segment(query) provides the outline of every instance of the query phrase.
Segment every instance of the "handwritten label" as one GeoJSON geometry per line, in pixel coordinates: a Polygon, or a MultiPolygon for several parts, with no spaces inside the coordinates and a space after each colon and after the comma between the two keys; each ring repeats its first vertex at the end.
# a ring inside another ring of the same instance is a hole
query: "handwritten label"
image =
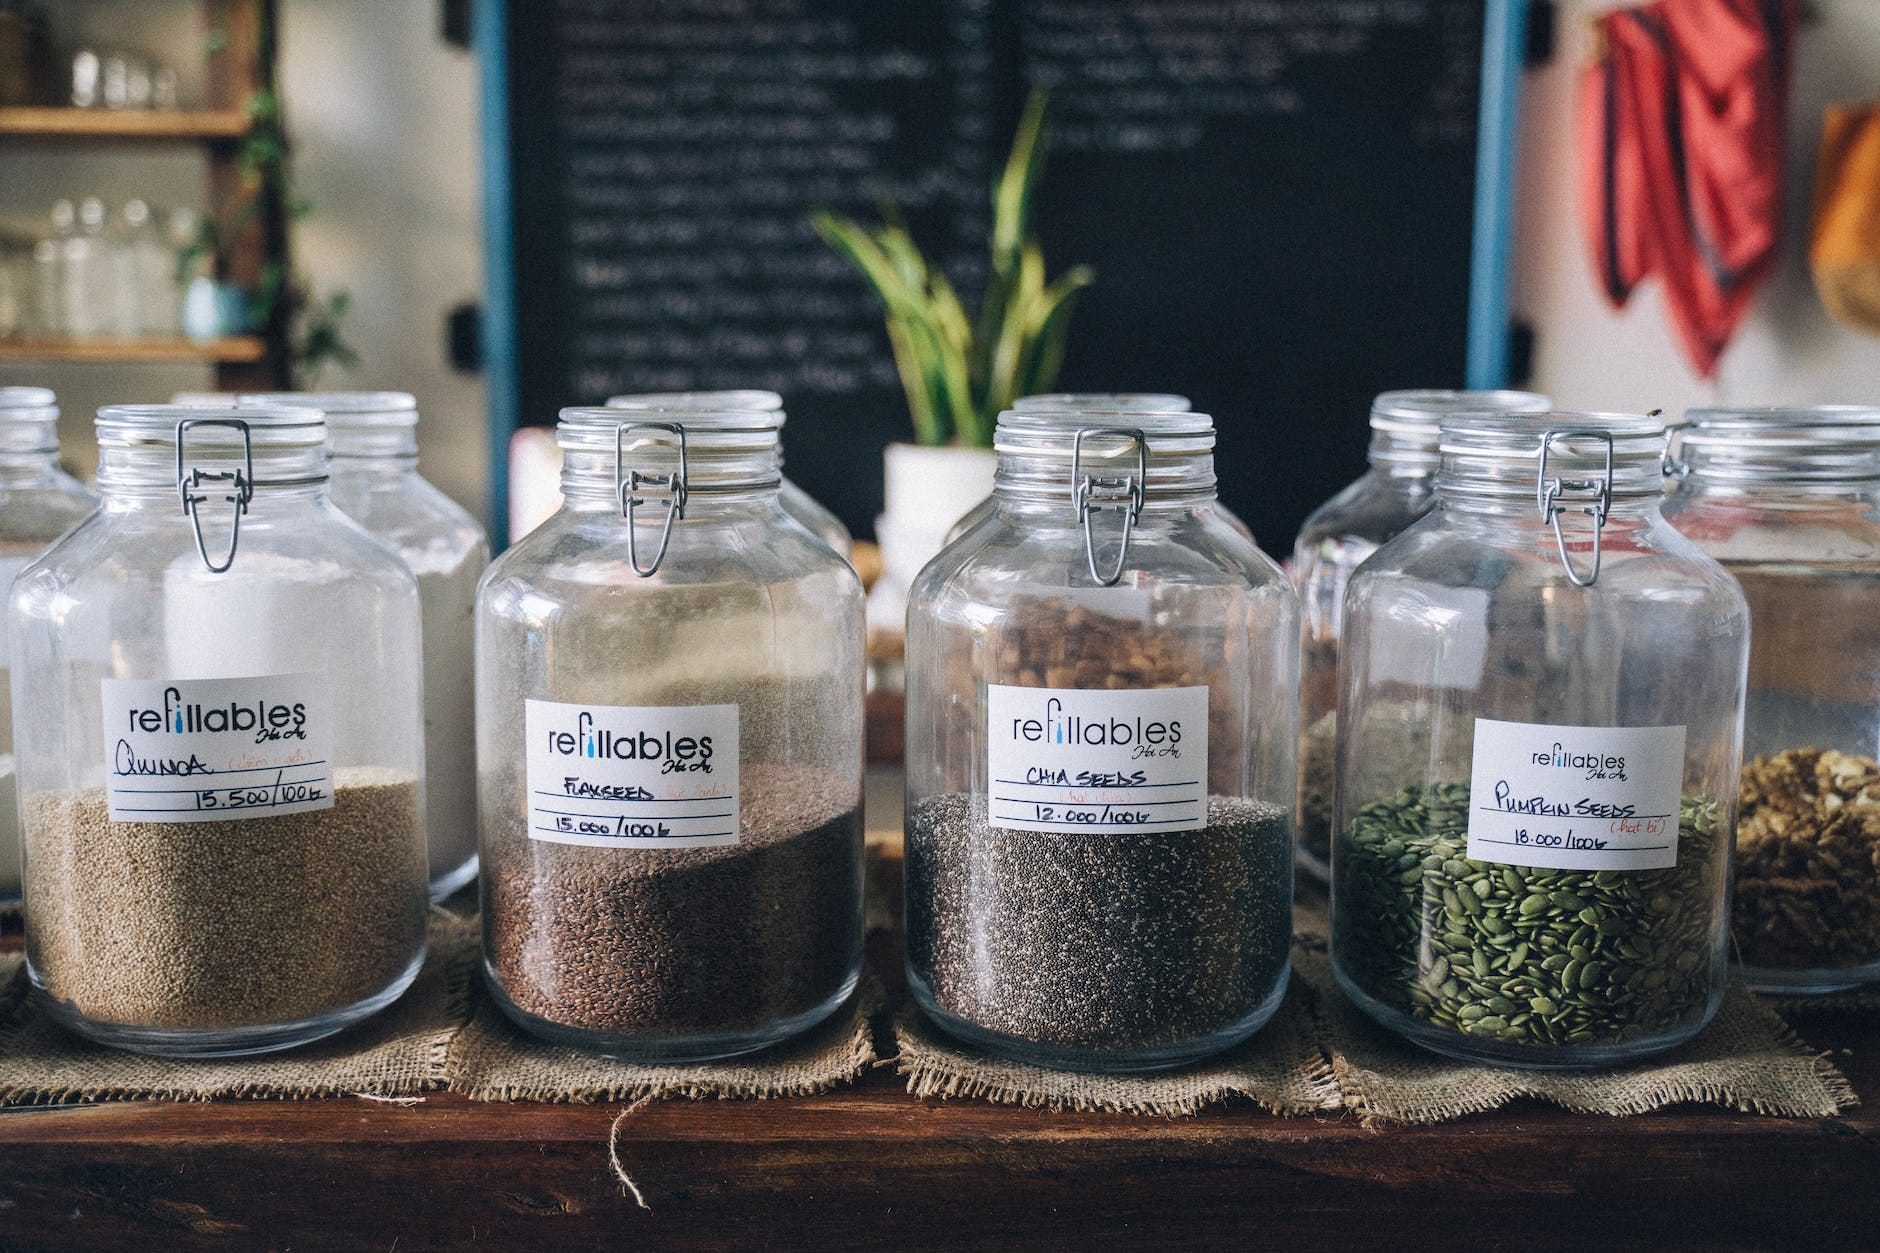
{"type": "Polygon", "coordinates": [[[1593,871],[1662,869],[1676,865],[1686,728],[1679,726],[1637,728],[1558,726],[1476,719],[1467,853],[1471,859],[1515,865],[1593,871]]]}
{"type": "Polygon", "coordinates": [[[323,675],[296,673],[235,678],[176,680],[102,679],[101,692],[109,818],[117,821],[184,823],[285,815],[327,809],[334,805],[331,707],[323,675]]]}
{"type": "Polygon", "coordinates": [[[733,845],[739,843],[739,712],[736,704],[663,707],[632,707],[574,704],[531,699],[526,702],[525,718],[529,836],[538,841],[594,847],[686,849],[733,845]]]}
{"type": "Polygon", "coordinates": [[[990,825],[1019,830],[1072,833],[1176,832],[1202,829],[1207,821],[1208,689],[1204,686],[1135,690],[1093,690],[987,685],[989,809],[990,825]]]}

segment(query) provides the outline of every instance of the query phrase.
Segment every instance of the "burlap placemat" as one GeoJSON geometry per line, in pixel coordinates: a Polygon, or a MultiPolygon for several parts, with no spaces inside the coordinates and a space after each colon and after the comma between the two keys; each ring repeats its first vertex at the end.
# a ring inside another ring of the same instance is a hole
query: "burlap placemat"
{"type": "Polygon", "coordinates": [[[1227,1052],[1188,1067],[1140,1075],[1092,1074],[1052,1070],[990,1056],[951,1039],[910,1004],[895,1019],[896,1068],[906,1079],[909,1092],[918,1097],[966,1097],[1022,1106],[1171,1116],[1187,1115],[1233,1096],[1244,1097],[1272,1113],[1295,1115],[1341,1109],[1342,1102],[1330,1068],[1317,1042],[1316,1018],[1309,990],[1294,982],[1275,1017],[1249,1041],[1227,1052]]]}
{"type": "Polygon", "coordinates": [[[415,982],[398,1003],[367,1022],[305,1048],[258,1056],[189,1060],[144,1056],[94,1045],[63,1030],[39,1010],[30,994],[21,953],[0,959],[0,1105],[47,1104],[131,1099],[200,1100],[222,1097],[283,1099],[351,1095],[380,1099],[407,1099],[441,1084],[449,1043],[465,1018],[478,935],[475,923],[435,909],[431,916],[428,959],[415,982]]]}
{"type": "Polygon", "coordinates": [[[451,1042],[445,1066],[447,1086],[480,1101],[606,1102],[666,1097],[759,1099],[814,1094],[856,1079],[876,1060],[870,1017],[881,1009],[883,990],[872,977],[866,977],[856,995],[825,1022],[801,1036],[761,1052],[710,1063],[666,1065],[620,1061],[541,1041],[517,1031],[481,989],[469,1025],[451,1042]]]}
{"type": "Polygon", "coordinates": [[[1829,1117],[1859,1102],[1849,1082],[1832,1064],[1797,1039],[1780,1017],[1740,986],[1731,985],[1716,1019],[1691,1042],[1662,1057],[1611,1071],[1538,1071],[1498,1068],[1443,1057],[1403,1042],[1366,1018],[1336,987],[1328,956],[1320,950],[1295,946],[1294,975],[1315,991],[1326,1033],[1325,1045],[1347,1107],[1369,1120],[1428,1124],[1494,1109],[1522,1097],[1536,1098],[1582,1113],[1630,1115],[1681,1103],[1698,1103],[1781,1117],[1829,1117]]]}

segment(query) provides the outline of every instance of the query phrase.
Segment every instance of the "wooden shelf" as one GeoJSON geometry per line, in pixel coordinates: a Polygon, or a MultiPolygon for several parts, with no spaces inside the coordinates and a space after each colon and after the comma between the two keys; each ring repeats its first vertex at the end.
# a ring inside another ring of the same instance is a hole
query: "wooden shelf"
{"type": "MultiPolygon", "coordinates": [[[[978,1099],[914,1100],[888,1067],[820,1096],[768,1101],[664,1100],[637,1110],[619,1126],[618,1155],[652,1209],[638,1208],[609,1167],[609,1128],[626,1104],[475,1103],[442,1091],[405,1106],[357,1100],[82,1103],[0,1110],[0,1197],[14,1242],[131,1249],[185,1245],[416,1248],[481,1247],[1104,1248],[1112,1253],[1164,1247],[1462,1249],[1485,1247],[1658,1249],[1870,1247],[1880,1209],[1872,1188],[1880,1156],[1880,1027],[1868,1013],[1811,1014],[1801,1029],[1814,1047],[1827,1049],[1868,1103],[1836,1119],[1777,1119],[1705,1106],[1680,1106],[1627,1118],[1595,1117],[1529,1102],[1435,1126],[1368,1127],[1352,1114],[1279,1119],[1237,1101],[1177,1119],[994,1106],[978,1099]]],[[[899,936],[876,932],[867,956],[895,1002],[901,1000],[899,936]]],[[[870,804],[898,791],[898,775],[870,771],[870,804]]]]}
{"type": "Polygon", "coordinates": [[[113,141],[156,141],[189,142],[209,140],[228,141],[238,139],[248,131],[249,119],[241,110],[164,111],[87,109],[62,107],[0,107],[0,137],[113,141]]]}
{"type": "Polygon", "coordinates": [[[268,347],[260,336],[236,336],[201,342],[184,339],[151,339],[129,340],[84,339],[0,340],[0,363],[13,362],[122,364],[161,363],[255,363],[264,359],[268,347]]]}

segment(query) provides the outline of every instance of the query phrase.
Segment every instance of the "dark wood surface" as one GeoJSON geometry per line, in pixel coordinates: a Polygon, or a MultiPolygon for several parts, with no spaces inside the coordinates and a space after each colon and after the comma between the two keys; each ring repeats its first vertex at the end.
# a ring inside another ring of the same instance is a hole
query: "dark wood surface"
{"type": "MultiPolygon", "coordinates": [[[[1783,1121],[1696,1107],[1625,1119],[1583,1117],[1530,1103],[1432,1128],[1367,1127],[1347,1116],[1282,1120],[1240,1103],[1181,1119],[1059,1113],[910,1098],[887,1067],[849,1089],[813,1098],[764,1102],[675,1101],[644,1107],[621,1125],[618,1153],[652,1209],[639,1209],[609,1169],[608,1133],[621,1105],[475,1104],[445,1093],[408,1107],[345,1099],[306,1102],[124,1103],[0,1112],[0,1248],[540,1248],[635,1247],[774,1248],[1091,1247],[1344,1248],[1880,1248],[1880,1114],[1870,1107],[1837,1119],[1783,1121]]],[[[1880,1093],[1880,1028],[1856,1014],[1804,1020],[1805,1037],[1828,1050],[1863,1094],[1880,1093]]],[[[895,938],[872,944],[871,963],[892,977],[895,938]]]]}

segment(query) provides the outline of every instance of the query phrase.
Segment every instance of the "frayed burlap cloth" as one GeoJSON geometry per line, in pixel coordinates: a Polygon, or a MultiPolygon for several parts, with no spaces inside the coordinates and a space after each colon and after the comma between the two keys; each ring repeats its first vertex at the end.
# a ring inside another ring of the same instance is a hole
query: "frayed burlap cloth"
{"type": "Polygon", "coordinates": [[[1611,1071],[1540,1071],[1498,1068],[1450,1059],[1407,1044],[1365,1018],[1336,988],[1326,953],[1295,946],[1295,977],[1315,990],[1326,1030],[1325,1043],[1346,1106],[1367,1119],[1408,1123],[1436,1123],[1496,1108],[1522,1097],[1543,1100],[1579,1112],[1626,1116],[1680,1103],[1712,1104],[1744,1112],[1789,1117],[1827,1118],[1859,1102],[1842,1073],[1796,1038],[1780,1017],[1739,986],[1731,985],[1716,1019],[1696,1039],[1665,1056],[1611,1071]]]}
{"type": "Polygon", "coordinates": [[[823,1023],[800,1037],[761,1052],[711,1063],[657,1065],[616,1060],[537,1040],[516,1030],[481,990],[471,1022],[450,1046],[447,1063],[447,1086],[476,1100],[607,1102],[662,1097],[766,1098],[814,1094],[855,1079],[876,1060],[869,1017],[880,1009],[883,992],[873,978],[866,978],[860,991],[823,1023]]]}
{"type": "Polygon", "coordinates": [[[151,1057],[96,1046],[64,1031],[39,1011],[29,992],[22,954],[0,957],[0,1095],[0,1104],[47,1104],[143,1098],[193,1101],[220,1097],[295,1098],[354,1095],[375,1099],[411,1100],[426,1089],[441,1086],[448,1044],[465,1018],[478,935],[475,923],[434,909],[431,917],[429,956],[416,981],[399,1002],[367,1022],[305,1048],[258,1056],[192,1060],[151,1057]]]}
{"type": "Polygon", "coordinates": [[[1004,1104],[1168,1116],[1187,1115],[1233,1096],[1245,1097],[1269,1112],[1294,1115],[1340,1109],[1342,1103],[1329,1066],[1318,1047],[1310,992],[1295,982],[1272,1020],[1247,1043],[1193,1066],[1141,1075],[1114,1075],[1056,1071],[992,1057],[951,1039],[911,1005],[896,1018],[897,1070],[906,1077],[909,1092],[919,1097],[974,1097],[1004,1104]]]}

